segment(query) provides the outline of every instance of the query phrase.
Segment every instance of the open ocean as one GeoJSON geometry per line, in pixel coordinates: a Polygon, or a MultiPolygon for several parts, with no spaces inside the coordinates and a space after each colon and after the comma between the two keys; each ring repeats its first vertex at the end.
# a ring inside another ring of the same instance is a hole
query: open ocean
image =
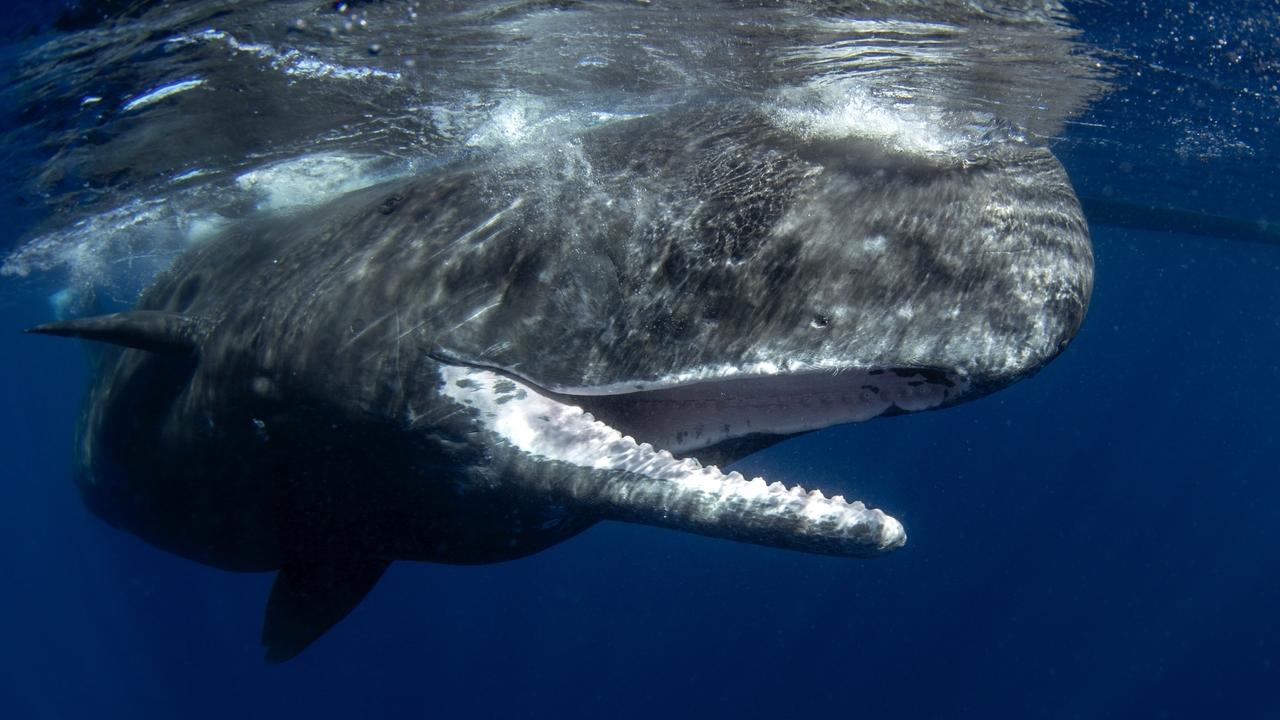
{"type": "MultiPolygon", "coordinates": [[[[1280,718],[1280,172],[1280,2],[1067,2],[1081,41],[1093,48],[1107,86],[1048,139],[1085,203],[1096,256],[1096,281],[1086,323],[1065,353],[1029,380],[958,407],[835,427],[789,440],[735,463],[740,471],[846,489],[900,518],[911,536],[907,547],[871,562],[810,555],[609,522],[528,559],[475,567],[398,562],[354,612],[298,658],[282,665],[264,665],[258,634],[272,575],[220,571],[162,552],[90,515],[71,482],[73,431],[89,368],[76,343],[21,335],[21,329],[53,319],[50,298],[76,269],[53,265],[0,278],[0,414],[0,717],[7,718],[727,718],[1280,718]]],[[[44,233],[63,207],[34,201],[23,183],[51,159],[19,130],[39,114],[10,81],[4,103],[6,182],[0,207],[5,255],[44,233]]],[[[3,74],[17,74],[20,54],[50,36],[59,3],[16,5],[4,31],[3,74]]],[[[126,303],[129,278],[110,277],[112,299],[126,303]]]]}

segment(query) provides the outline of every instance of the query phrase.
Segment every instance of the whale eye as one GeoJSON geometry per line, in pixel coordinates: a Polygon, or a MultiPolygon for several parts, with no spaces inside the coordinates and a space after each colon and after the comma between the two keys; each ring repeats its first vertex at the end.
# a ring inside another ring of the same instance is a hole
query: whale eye
{"type": "Polygon", "coordinates": [[[818,329],[826,328],[830,323],[830,317],[824,314],[816,314],[811,320],[811,327],[818,329]]]}
{"type": "Polygon", "coordinates": [[[388,215],[394,212],[399,206],[403,202],[404,198],[401,194],[397,193],[386,198],[379,206],[378,211],[384,215],[388,215]]]}

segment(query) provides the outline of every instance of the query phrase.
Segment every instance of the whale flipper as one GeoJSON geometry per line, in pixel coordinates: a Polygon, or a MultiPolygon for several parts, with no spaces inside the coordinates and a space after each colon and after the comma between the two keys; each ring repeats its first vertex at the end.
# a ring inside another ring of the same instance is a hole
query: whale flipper
{"type": "Polygon", "coordinates": [[[81,318],[45,324],[26,329],[28,333],[80,338],[153,352],[181,353],[188,354],[194,352],[203,333],[201,323],[196,319],[178,313],[148,310],[132,310],[118,313],[81,318]]]}
{"type": "Polygon", "coordinates": [[[359,559],[337,562],[297,563],[284,566],[277,575],[267,604],[261,641],[267,649],[266,660],[270,663],[279,663],[293,658],[354,609],[375,585],[390,564],[388,559],[359,559]]]}

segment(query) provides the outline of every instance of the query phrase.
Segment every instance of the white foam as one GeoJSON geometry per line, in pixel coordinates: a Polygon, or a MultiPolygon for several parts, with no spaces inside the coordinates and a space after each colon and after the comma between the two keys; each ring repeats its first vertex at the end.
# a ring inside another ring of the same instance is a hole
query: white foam
{"type": "Polygon", "coordinates": [[[249,171],[237,176],[235,181],[239,190],[253,195],[258,199],[257,206],[259,210],[281,210],[318,205],[336,196],[367,187],[392,177],[396,174],[385,169],[383,161],[375,157],[340,154],[317,154],[283,161],[249,171]]]}
{"type": "Polygon", "coordinates": [[[970,143],[966,134],[952,130],[954,122],[947,119],[939,109],[878,96],[856,85],[839,83],[832,85],[812,85],[785,93],[773,109],[771,117],[780,128],[805,140],[826,140],[853,138],[875,142],[891,152],[936,157],[956,155],[970,143]]]}
{"type": "Polygon", "coordinates": [[[267,61],[274,69],[293,77],[316,79],[399,81],[401,77],[400,73],[366,66],[349,66],[326,62],[295,49],[277,49],[267,44],[241,41],[230,33],[222,30],[208,29],[194,33],[176,36],[168,41],[171,48],[200,43],[221,42],[237,52],[243,52],[267,61]]]}
{"type": "Polygon", "coordinates": [[[225,181],[195,182],[206,173],[198,169],[182,173],[170,182],[185,184],[167,196],[135,199],[34,238],[4,258],[0,275],[24,277],[34,273],[64,270],[73,284],[111,288],[120,300],[129,301],[182,251],[231,227],[237,221],[218,212],[216,208],[247,199],[253,210],[295,212],[324,203],[336,196],[396,177],[408,171],[405,166],[389,164],[384,158],[342,154],[316,154],[271,164],[240,174],[228,187],[225,181]]]}
{"type": "Polygon", "coordinates": [[[168,84],[154,88],[127,101],[122,108],[122,112],[131,112],[156,103],[170,97],[205,85],[206,81],[200,78],[193,78],[168,84]]]}

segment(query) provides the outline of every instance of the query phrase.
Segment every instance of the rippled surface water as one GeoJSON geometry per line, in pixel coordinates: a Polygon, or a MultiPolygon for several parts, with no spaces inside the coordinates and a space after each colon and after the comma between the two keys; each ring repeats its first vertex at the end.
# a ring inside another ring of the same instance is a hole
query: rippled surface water
{"type": "Polygon", "coordinates": [[[1,499],[0,714],[6,717],[342,716],[547,717],[1272,717],[1280,712],[1280,489],[1277,485],[1280,388],[1280,212],[1280,7],[1274,2],[499,2],[190,2],[15,5],[3,29],[3,257],[0,310],[10,334],[1,363],[5,477],[1,499]],[[303,212],[346,190],[451,163],[565,147],[581,129],[688,104],[753,103],[799,134],[847,135],[957,161],[1010,134],[1046,142],[1064,162],[1090,217],[1099,268],[1091,313],[1073,347],[1034,379],[957,409],[830,429],[787,442],[738,463],[743,470],[873,497],[912,529],[910,545],[885,560],[862,563],[756,548],[638,527],[606,525],[529,560],[475,569],[400,563],[350,618],[292,664],[264,667],[257,634],[270,577],[223,573],[160,553],[90,517],[69,482],[73,425],[86,367],[71,346],[16,335],[75,303],[127,304],[183,248],[264,212],[303,212]]]}
{"type": "Polygon", "coordinates": [[[471,154],[536,152],[549,145],[569,143],[582,128],[691,103],[751,103],[773,107],[801,132],[855,133],[936,153],[961,155],[1005,129],[1051,138],[1100,91],[1105,74],[1059,7],[1029,3],[984,10],[965,2],[777,4],[751,8],[716,2],[683,2],[660,7],[638,2],[572,3],[354,3],[338,8],[305,2],[191,2],[157,5],[130,17],[50,39],[26,52],[10,87],[23,101],[10,145],[39,149],[17,182],[22,197],[46,210],[38,235],[6,259],[7,275],[68,269],[78,282],[134,284],[187,243],[257,210],[300,206],[393,174],[412,173],[471,154]],[[112,266],[134,265],[133,278],[112,266]]]}

